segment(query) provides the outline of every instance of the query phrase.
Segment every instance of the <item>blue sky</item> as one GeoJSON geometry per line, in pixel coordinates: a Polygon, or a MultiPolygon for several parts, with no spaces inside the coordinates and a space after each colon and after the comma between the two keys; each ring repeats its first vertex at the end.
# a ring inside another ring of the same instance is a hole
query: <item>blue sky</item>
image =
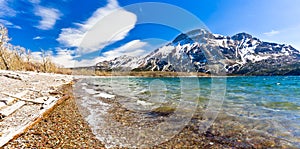
{"type": "Polygon", "coordinates": [[[247,32],[265,41],[289,44],[300,50],[300,16],[300,0],[254,0],[250,1],[234,0],[187,0],[183,1],[165,0],[129,0],[89,0],[85,1],[77,0],[57,0],[53,1],[39,0],[0,0],[0,23],[4,24],[9,30],[9,34],[12,44],[21,46],[31,50],[33,57],[39,59],[41,54],[40,49],[46,50],[54,62],[67,67],[93,65],[97,62],[125,54],[135,56],[144,54],[172,40],[180,33],[196,28],[206,28],[214,33],[231,36],[240,32],[247,32]],[[147,2],[158,2],[156,3],[145,3],[147,2]]]}

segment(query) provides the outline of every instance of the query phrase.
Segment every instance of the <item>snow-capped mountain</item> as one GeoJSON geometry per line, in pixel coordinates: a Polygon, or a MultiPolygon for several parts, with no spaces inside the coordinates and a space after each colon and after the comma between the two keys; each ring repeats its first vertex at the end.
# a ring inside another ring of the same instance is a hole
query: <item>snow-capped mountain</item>
{"type": "Polygon", "coordinates": [[[283,44],[264,42],[246,33],[240,33],[233,36],[232,37],[213,34],[206,30],[198,29],[185,34],[181,34],[170,43],[162,47],[155,50],[149,54],[139,57],[122,56],[114,59],[115,60],[101,62],[96,65],[97,69],[106,70],[123,70],[150,71],[164,71],[187,72],[201,72],[210,73],[215,71],[216,66],[222,71],[228,74],[262,75],[300,75],[300,52],[291,46],[283,44]]]}

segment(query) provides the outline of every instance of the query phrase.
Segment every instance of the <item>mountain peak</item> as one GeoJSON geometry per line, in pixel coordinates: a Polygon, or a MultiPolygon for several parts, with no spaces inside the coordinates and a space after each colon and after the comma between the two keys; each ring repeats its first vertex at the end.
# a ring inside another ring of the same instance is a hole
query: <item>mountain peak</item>
{"type": "Polygon", "coordinates": [[[241,32],[243,33],[239,33],[231,37],[233,40],[237,40],[240,41],[244,39],[249,39],[253,38],[252,35],[248,34],[249,33],[241,32]]]}
{"type": "Polygon", "coordinates": [[[265,42],[261,41],[258,39],[247,33],[239,33],[231,37],[215,34],[203,29],[197,29],[177,36],[173,42],[168,44],[167,45],[157,49],[149,54],[138,58],[122,57],[118,58],[107,63],[100,64],[98,65],[99,69],[109,70],[119,68],[128,68],[132,70],[151,71],[165,71],[190,72],[194,71],[199,72],[210,73],[215,71],[213,66],[217,64],[229,74],[256,75],[281,75],[296,74],[300,75],[300,52],[289,45],[265,42]]]}
{"type": "Polygon", "coordinates": [[[208,30],[204,29],[196,29],[191,31],[190,31],[186,33],[188,36],[195,36],[200,35],[211,34],[208,30]]]}
{"type": "Polygon", "coordinates": [[[193,43],[193,41],[187,34],[183,34],[183,33],[179,35],[171,42],[175,45],[178,44],[182,44],[193,43]]]}
{"type": "Polygon", "coordinates": [[[186,33],[183,33],[179,35],[174,39],[172,43],[175,45],[179,44],[181,45],[186,44],[190,44],[200,40],[205,37],[208,38],[212,37],[213,36],[211,32],[205,29],[196,29],[191,31],[190,31],[186,33]]]}

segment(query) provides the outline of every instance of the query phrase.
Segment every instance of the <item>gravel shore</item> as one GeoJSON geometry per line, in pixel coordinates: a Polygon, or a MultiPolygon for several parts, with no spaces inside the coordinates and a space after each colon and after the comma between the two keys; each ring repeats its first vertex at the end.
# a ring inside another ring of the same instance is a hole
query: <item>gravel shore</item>
{"type": "MultiPolygon", "coordinates": [[[[105,148],[104,144],[99,141],[92,132],[89,126],[78,110],[76,103],[72,94],[72,85],[69,84],[64,86],[62,90],[63,94],[70,97],[57,105],[50,114],[42,118],[42,120],[37,123],[22,135],[6,144],[3,148],[105,148]]],[[[199,110],[186,127],[178,134],[168,141],[150,148],[291,148],[279,139],[273,138],[248,131],[241,125],[237,125],[237,119],[233,117],[229,117],[225,115],[220,114],[213,125],[204,133],[199,133],[198,128],[202,118],[202,112],[199,110]],[[224,123],[227,121],[230,121],[234,123],[224,123]]],[[[119,116],[119,120],[123,120],[123,116],[126,109],[118,108],[112,112],[119,116]]],[[[124,118],[126,121],[126,115],[124,118]]]]}
{"type": "MultiPolygon", "coordinates": [[[[56,107],[49,115],[45,117],[39,122],[15,140],[9,142],[4,148],[105,148],[95,137],[92,133],[91,130],[78,111],[74,100],[71,95],[70,98],[66,100],[56,107]]],[[[64,86],[64,94],[70,94],[71,86],[64,86]]]]}

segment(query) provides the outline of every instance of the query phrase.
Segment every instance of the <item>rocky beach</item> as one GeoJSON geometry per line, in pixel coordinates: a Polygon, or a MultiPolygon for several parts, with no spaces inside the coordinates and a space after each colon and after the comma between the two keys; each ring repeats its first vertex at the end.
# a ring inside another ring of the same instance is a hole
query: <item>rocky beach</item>
{"type": "MultiPolygon", "coordinates": [[[[21,72],[1,71],[1,104],[3,105],[0,110],[2,114],[0,124],[2,148],[105,148],[109,147],[118,148],[127,148],[126,145],[114,144],[114,142],[109,143],[106,141],[114,141],[105,135],[99,136],[102,133],[108,132],[112,136],[123,135],[119,130],[115,122],[121,123],[120,128],[124,126],[131,128],[140,127],[149,127],[157,125],[165,120],[163,119],[173,113],[170,109],[160,109],[147,114],[152,117],[144,119],[140,119],[144,113],[139,113],[126,108],[121,104],[124,97],[117,95],[113,95],[109,92],[104,91],[105,86],[89,82],[83,83],[77,86],[70,82],[74,79],[72,76],[49,74],[26,72],[21,72]],[[95,128],[90,120],[93,113],[84,113],[80,103],[85,101],[74,95],[75,92],[94,103],[95,110],[104,108],[106,112],[98,113],[97,117],[103,120],[94,121],[111,127],[95,128]],[[95,101],[102,104],[95,105],[95,101]],[[79,91],[75,88],[79,86],[79,91]],[[8,99],[12,100],[9,103],[8,99]]],[[[273,137],[269,134],[257,130],[263,130],[269,127],[272,129],[272,124],[267,121],[263,122],[253,119],[242,119],[239,117],[227,115],[224,111],[220,112],[213,124],[204,133],[198,130],[205,122],[204,112],[203,109],[207,103],[207,99],[203,98],[189,122],[175,135],[167,140],[162,141],[160,137],[154,138],[148,138],[159,141],[148,148],[256,148],[296,148],[293,144],[287,140],[277,137],[273,137]]],[[[128,135],[128,142],[134,136],[128,135]]],[[[146,102],[139,101],[139,104],[145,104],[146,102]]],[[[104,77],[94,77],[95,80],[104,77]]],[[[83,80],[86,77],[78,77],[83,80]]],[[[75,81],[80,83],[80,80],[75,81]]]]}
{"type": "Polygon", "coordinates": [[[62,93],[61,88],[63,85],[70,84],[72,80],[71,76],[55,74],[41,73],[29,72],[7,71],[0,71],[0,78],[1,82],[0,84],[1,88],[0,93],[0,117],[1,115],[0,124],[0,146],[4,145],[9,141],[15,138],[25,132],[42,118],[47,115],[47,113],[51,112],[56,104],[65,99],[68,98],[68,95],[62,93]]]}
{"type": "Polygon", "coordinates": [[[3,148],[96,148],[105,148],[99,140],[98,141],[87,124],[77,109],[74,99],[71,94],[70,94],[72,90],[71,85],[65,85],[62,89],[63,94],[70,95],[55,107],[52,112],[45,116],[38,122],[21,135],[8,143],[3,148]]]}
{"type": "Polygon", "coordinates": [[[68,149],[87,148],[97,149],[114,148],[180,149],[184,148],[223,149],[259,149],[263,148],[300,149],[300,33],[300,20],[295,17],[300,15],[300,1],[207,1],[191,0],[182,2],[174,1],[148,1],[90,0],[86,1],[72,0],[51,1],[39,0],[0,0],[0,149],[47,148],[64,148],[68,149]]]}

